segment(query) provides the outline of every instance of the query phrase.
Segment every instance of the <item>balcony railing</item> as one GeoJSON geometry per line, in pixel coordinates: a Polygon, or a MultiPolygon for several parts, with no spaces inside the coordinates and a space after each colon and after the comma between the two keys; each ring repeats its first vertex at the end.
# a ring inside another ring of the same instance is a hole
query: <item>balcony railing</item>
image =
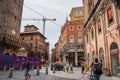
{"type": "Polygon", "coordinates": [[[15,46],[19,47],[19,48],[23,47],[27,49],[29,49],[29,45],[25,42],[11,35],[4,33],[0,33],[0,42],[3,43],[9,44],[15,46]]]}

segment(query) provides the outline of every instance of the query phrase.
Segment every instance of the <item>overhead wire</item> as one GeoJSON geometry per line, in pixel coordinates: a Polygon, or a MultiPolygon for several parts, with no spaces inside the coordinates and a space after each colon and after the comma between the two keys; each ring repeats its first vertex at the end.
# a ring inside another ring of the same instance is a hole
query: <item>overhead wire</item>
{"type": "Polygon", "coordinates": [[[46,9],[53,12],[54,11],[55,12],[59,12],[64,14],[68,16],[69,16],[69,14],[62,11],[57,10],[44,7],[34,4],[29,0],[26,1],[29,1],[30,4],[34,6],[38,6],[39,8],[46,9]]]}
{"type": "MultiPolygon", "coordinates": [[[[44,18],[47,18],[41,14],[33,9],[24,4],[24,6],[33,12],[39,15],[44,18]]],[[[52,23],[53,23],[61,27],[61,25],[57,23],[52,21],[52,23]]]]}

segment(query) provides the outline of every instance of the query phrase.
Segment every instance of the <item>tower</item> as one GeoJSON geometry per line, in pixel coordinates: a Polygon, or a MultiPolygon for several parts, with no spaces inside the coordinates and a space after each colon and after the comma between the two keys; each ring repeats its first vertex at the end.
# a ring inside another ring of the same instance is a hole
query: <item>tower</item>
{"type": "Polygon", "coordinates": [[[19,38],[20,34],[20,30],[21,20],[22,14],[23,4],[24,0],[0,0],[0,33],[4,33],[8,34],[12,36],[14,36],[18,38],[19,38]]]}

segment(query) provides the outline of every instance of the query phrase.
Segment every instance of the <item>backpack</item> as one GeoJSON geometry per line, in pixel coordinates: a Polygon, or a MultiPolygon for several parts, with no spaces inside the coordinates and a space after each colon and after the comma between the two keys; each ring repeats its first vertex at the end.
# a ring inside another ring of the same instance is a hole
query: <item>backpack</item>
{"type": "Polygon", "coordinates": [[[94,64],[94,71],[95,73],[100,75],[103,74],[102,70],[102,66],[99,62],[99,64],[94,64]]]}

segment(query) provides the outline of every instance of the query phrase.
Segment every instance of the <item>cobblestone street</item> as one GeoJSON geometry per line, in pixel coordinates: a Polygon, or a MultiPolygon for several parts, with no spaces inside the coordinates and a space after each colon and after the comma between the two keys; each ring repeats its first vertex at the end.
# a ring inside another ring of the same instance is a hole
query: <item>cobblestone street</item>
{"type": "MultiPolygon", "coordinates": [[[[49,69],[47,76],[45,73],[45,69],[40,70],[40,75],[38,76],[36,76],[36,70],[31,70],[30,72],[31,76],[30,80],[90,80],[88,78],[89,72],[85,73],[86,74],[81,74],[81,69],[79,68],[74,68],[74,73],[70,73],[72,74],[68,73],[70,74],[67,73],[62,71],[56,71],[54,75],[53,72],[49,69]]],[[[12,78],[8,78],[9,71],[0,71],[0,80],[25,80],[24,73],[23,69],[22,71],[14,71],[13,73],[13,77],[12,78]]],[[[100,80],[119,80],[120,78],[120,77],[107,77],[102,75],[100,80]]]]}

